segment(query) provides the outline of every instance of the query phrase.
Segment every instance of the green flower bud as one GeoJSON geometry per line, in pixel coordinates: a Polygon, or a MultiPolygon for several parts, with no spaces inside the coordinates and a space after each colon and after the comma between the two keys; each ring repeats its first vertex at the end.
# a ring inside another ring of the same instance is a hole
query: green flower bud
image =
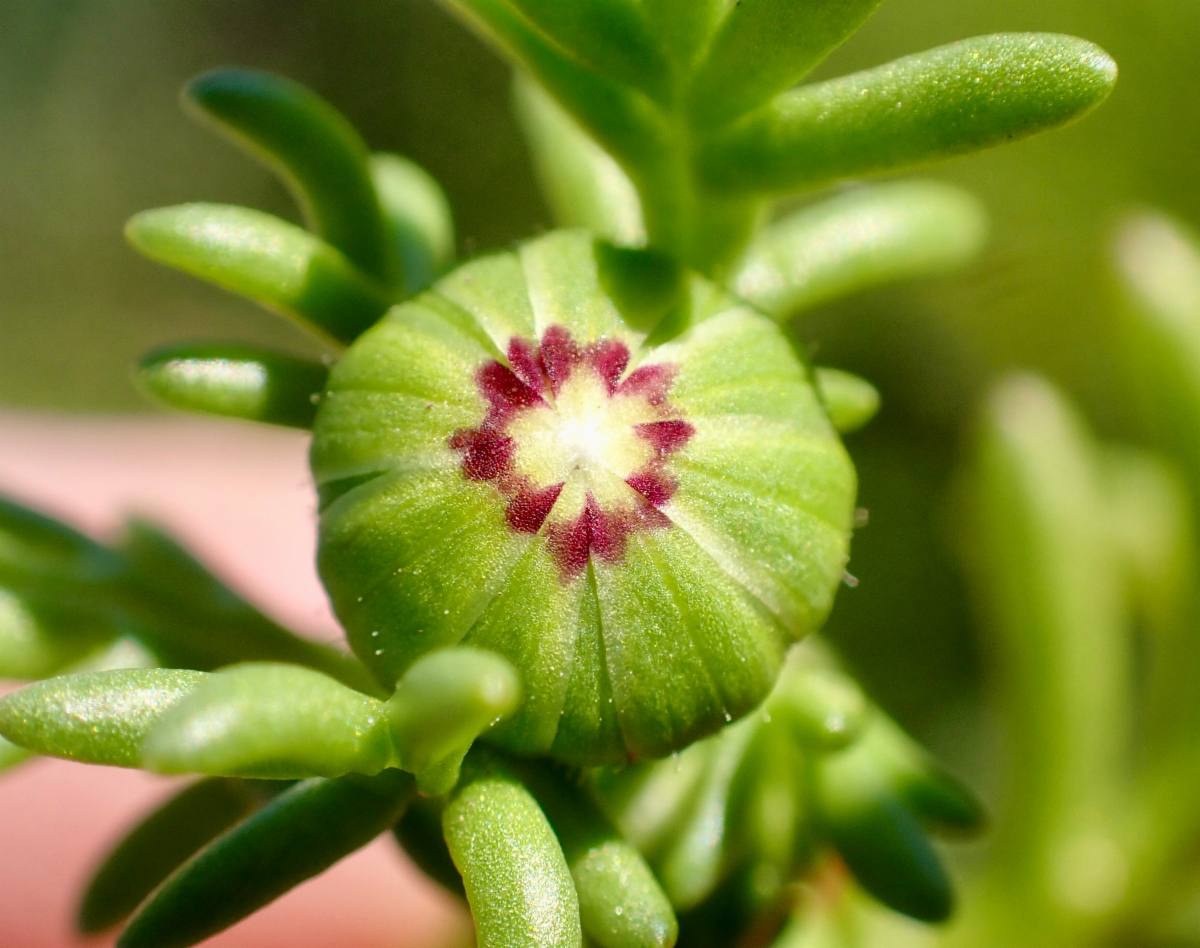
{"type": "Polygon", "coordinates": [[[526,702],[488,738],[510,750],[583,763],[661,756],[745,714],[765,697],[779,672],[787,643],[815,628],[828,612],[846,560],[855,488],[854,470],[819,400],[806,367],[773,322],[698,278],[634,260],[580,232],[562,231],[458,269],[428,293],[397,308],[352,347],[334,369],[315,424],[312,463],[322,502],[319,568],[354,649],[384,682],[394,682],[424,652],[456,643],[486,649],[509,659],[521,675],[526,702]]]}

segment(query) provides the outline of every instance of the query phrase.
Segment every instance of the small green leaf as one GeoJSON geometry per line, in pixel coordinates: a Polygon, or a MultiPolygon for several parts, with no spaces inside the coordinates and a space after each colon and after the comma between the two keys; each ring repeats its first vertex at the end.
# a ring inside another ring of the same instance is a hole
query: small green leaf
{"type": "Polygon", "coordinates": [[[678,925],[672,906],[642,855],[619,832],[582,789],[548,766],[532,764],[518,770],[527,787],[533,792],[560,841],[578,893],[583,934],[602,948],[672,948],[678,935],[678,925]]]}
{"type": "Polygon", "coordinates": [[[903,181],[855,189],[807,207],[764,229],[750,246],[729,283],[731,290],[780,321],[842,296],[892,282],[939,274],[966,264],[981,251],[986,237],[987,218],[979,199],[959,188],[930,181],[903,181]]]}
{"type": "Polygon", "coordinates": [[[156,350],[142,358],[137,371],[137,381],[148,394],[169,406],[185,410],[307,429],[311,427],[329,370],[319,363],[255,347],[226,344],[176,345],[156,350]]]}
{"type": "Polygon", "coordinates": [[[390,291],[360,271],[331,245],[296,226],[263,212],[236,206],[195,203],[146,211],[132,217],[125,228],[128,241],[144,255],[248,298],[291,319],[325,339],[348,344],[378,320],[393,302],[390,291]]]}
{"type": "Polygon", "coordinates": [[[245,789],[243,781],[209,778],[189,785],[135,826],[108,856],[92,878],[84,895],[77,920],[77,929],[86,934],[97,934],[119,923],[132,914],[147,896],[186,860],[221,833],[256,809],[261,803],[256,796],[245,789]]]}
{"type": "Polygon", "coordinates": [[[258,663],[238,666],[212,674],[158,721],[144,740],[142,759],[146,768],[164,773],[201,773],[213,775],[289,779],[317,776],[335,777],[350,772],[373,774],[396,763],[382,703],[351,689],[318,672],[295,665],[258,663]]]}
{"type": "Polygon", "coordinates": [[[453,217],[446,196],[438,183],[427,171],[408,159],[392,154],[372,154],[369,168],[403,270],[403,291],[405,295],[412,295],[426,288],[452,264],[455,254],[455,243],[453,217]]]}
{"type": "Polygon", "coordinates": [[[515,111],[531,150],[535,169],[544,195],[559,226],[586,228],[618,245],[640,246],[646,243],[646,232],[637,190],[619,165],[537,82],[519,71],[514,74],[513,93],[515,111]]]}
{"type": "Polygon", "coordinates": [[[864,426],[876,415],[880,406],[880,393],[866,380],[847,372],[827,367],[816,367],[814,372],[817,388],[833,426],[841,434],[850,433],[864,426]]]}
{"type": "Polygon", "coordinates": [[[581,948],[580,907],[574,883],[557,838],[532,794],[510,773],[486,755],[468,763],[471,771],[452,797],[443,814],[443,831],[455,864],[463,878],[480,948],[581,948]]]}
{"type": "Polygon", "coordinates": [[[81,660],[88,654],[120,634],[121,627],[110,618],[102,613],[27,601],[0,587],[0,678],[29,680],[44,678],[61,671],[65,666],[81,660]]]}
{"type": "Polygon", "coordinates": [[[22,594],[26,591],[16,585],[22,580],[36,584],[49,583],[48,592],[61,594],[64,583],[77,583],[92,587],[102,584],[120,573],[123,567],[119,556],[66,524],[0,495],[0,580],[10,584],[15,593],[22,594]]]}
{"type": "Polygon", "coordinates": [[[944,921],[951,913],[954,898],[950,882],[920,823],[888,785],[869,748],[860,741],[846,750],[822,757],[816,767],[816,795],[823,823],[839,852],[863,887],[890,908],[920,920],[930,922],[944,921]]]}
{"type": "MultiPolygon", "coordinates": [[[[403,768],[422,777],[432,769],[437,792],[446,792],[458,779],[458,763],[480,733],[515,710],[521,699],[521,687],[518,675],[509,662],[489,652],[471,648],[447,648],[427,654],[414,663],[399,681],[394,695],[386,704],[386,713],[403,768]]],[[[422,779],[422,790],[433,793],[436,788],[425,786],[422,779]]]]}
{"type": "Polygon", "coordinates": [[[133,919],[117,941],[118,948],[185,948],[224,930],[371,841],[399,819],[415,791],[410,775],[389,769],[370,779],[355,775],[333,780],[318,778],[297,784],[222,836],[175,872],[133,919]]]}
{"type": "Polygon", "coordinates": [[[559,0],[511,0],[513,6],[523,14],[544,34],[592,70],[638,88],[657,99],[667,94],[667,65],[651,32],[640,3],[636,0],[575,0],[567,4],[559,0]]]}
{"type": "Polygon", "coordinates": [[[708,49],[689,90],[692,114],[698,123],[711,125],[732,121],[795,84],[848,37],[871,15],[882,0],[738,0],[729,10],[708,49]]]}
{"type": "Polygon", "coordinates": [[[0,736],[37,753],[91,763],[137,768],[140,764],[142,742],[155,724],[207,677],[205,673],[184,670],[134,669],[63,676],[32,684],[0,699],[0,736]]]}
{"type": "Polygon", "coordinates": [[[1116,82],[1116,67],[1111,58],[1095,45],[1075,38],[1050,34],[1002,34],[971,39],[901,59],[879,68],[790,91],[703,146],[700,161],[702,174],[711,187],[721,191],[782,193],[815,188],[843,178],[894,172],[1005,143],[1074,120],[1104,101],[1116,82]]]}
{"type": "Polygon", "coordinates": [[[811,649],[804,644],[791,649],[786,667],[765,706],[772,718],[787,724],[791,732],[805,748],[827,752],[841,749],[859,738],[868,717],[868,707],[865,696],[854,681],[834,668],[830,662],[814,655],[811,649]]]}
{"type": "Polygon", "coordinates": [[[192,80],[184,90],[183,103],[276,171],[291,188],[313,230],[369,274],[390,286],[400,283],[399,265],[368,169],[368,150],[353,126],[325,100],[297,83],[276,75],[250,70],[225,68],[206,73],[192,80]]]}

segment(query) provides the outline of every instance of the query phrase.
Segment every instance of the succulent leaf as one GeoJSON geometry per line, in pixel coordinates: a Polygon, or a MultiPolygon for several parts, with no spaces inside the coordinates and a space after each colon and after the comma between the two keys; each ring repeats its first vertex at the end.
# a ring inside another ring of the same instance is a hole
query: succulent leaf
{"type": "Polygon", "coordinates": [[[37,753],[90,763],[129,767],[140,766],[142,742],[156,723],[205,679],[206,673],[172,669],[131,669],[64,676],[31,684],[0,699],[0,736],[37,753]]]}
{"type": "Polygon", "coordinates": [[[513,82],[514,108],[530,148],[541,188],[559,226],[585,228],[619,245],[640,246],[646,243],[646,231],[637,190],[617,162],[582,129],[575,118],[566,111],[536,82],[518,71],[513,82]]]}
{"type": "Polygon", "coordinates": [[[369,169],[402,266],[404,295],[412,295],[426,288],[452,264],[455,254],[454,222],[448,201],[438,182],[426,171],[414,162],[399,155],[378,153],[370,156],[369,169]]]}
{"type": "Polygon", "coordinates": [[[323,364],[260,348],[233,344],[169,345],[142,357],[136,377],[144,391],[162,403],[178,409],[306,429],[311,427],[316,411],[316,404],[327,380],[328,370],[323,364]]]}
{"type": "Polygon", "coordinates": [[[146,768],[164,773],[195,773],[275,779],[294,779],[316,776],[336,777],[349,772],[372,774],[398,763],[382,702],[359,693],[314,670],[287,664],[251,663],[219,671],[207,677],[153,726],[143,743],[142,760],[146,768]]]}
{"type": "Polygon", "coordinates": [[[836,298],[893,281],[936,275],[968,263],[981,251],[987,232],[987,216],[978,199],[959,188],[930,181],[902,181],[857,188],[802,209],[763,229],[747,250],[729,284],[733,291],[766,313],[782,320],[836,298]]]}
{"type": "Polygon", "coordinates": [[[487,739],[522,753],[546,753],[574,763],[663,755],[749,711],[766,696],[780,667],[786,642],[815,628],[829,609],[845,563],[854,490],[854,472],[793,349],[771,322],[695,276],[683,279],[668,341],[654,347],[634,326],[649,312],[629,302],[654,297],[604,288],[613,264],[591,236],[567,230],[461,267],[426,294],[397,308],[336,365],[316,423],[311,462],[323,500],[319,569],[353,647],[383,682],[394,681],[425,651],[459,643],[492,651],[512,662],[525,684],[525,703],[487,739]]]}
{"type": "Polygon", "coordinates": [[[578,896],[560,844],[538,803],[520,781],[488,755],[477,755],[467,763],[470,770],[445,807],[442,820],[444,835],[455,864],[463,880],[480,948],[580,948],[582,939],[578,896]]]}
{"type": "Polygon", "coordinates": [[[226,68],[206,73],[192,80],[183,92],[183,103],[275,170],[292,190],[313,230],[367,273],[388,285],[398,285],[402,279],[399,262],[368,168],[368,150],[353,126],[326,101],[307,88],[278,75],[250,70],[226,68]]]}
{"type": "Polygon", "coordinates": [[[816,386],[831,422],[837,431],[842,434],[850,433],[864,426],[875,416],[880,406],[880,396],[877,389],[864,379],[847,372],[827,367],[817,367],[814,372],[816,386]]]}
{"type": "Polygon", "coordinates": [[[415,789],[411,776],[395,770],[386,770],[373,777],[349,776],[331,780],[318,778],[298,783],[216,840],[174,872],[132,920],[117,941],[118,948],[187,948],[224,930],[371,841],[397,821],[412,798],[415,789]]]}
{"type": "Polygon", "coordinates": [[[533,792],[559,839],[578,894],[583,934],[602,948],[673,948],[679,930],[671,904],[640,852],[618,832],[583,789],[549,767],[533,764],[518,769],[524,783],[533,792]]]}
{"type": "Polygon", "coordinates": [[[0,774],[24,762],[34,755],[31,751],[12,743],[0,736],[0,774]]]}
{"type": "Polygon", "coordinates": [[[773,102],[709,141],[698,160],[708,186],[720,191],[781,193],[813,188],[849,177],[895,172],[996,145],[1071,121],[1097,106],[1113,90],[1117,66],[1101,49],[1082,40],[1050,34],[1000,34],[963,41],[902,59],[878,68],[786,92],[773,102]]]}
{"type": "Polygon", "coordinates": [[[119,636],[124,629],[110,616],[99,612],[25,600],[6,589],[0,588],[0,678],[30,680],[48,677],[81,660],[101,646],[119,636]]]}
{"type": "Polygon", "coordinates": [[[127,223],[126,239],[144,255],[250,299],[299,323],[325,340],[347,345],[381,317],[393,301],[391,293],[382,285],[360,271],[335,248],[302,229],[269,214],[239,206],[194,203],[140,212],[127,223]]]}
{"type": "Polygon", "coordinates": [[[871,15],[881,0],[742,0],[730,7],[693,78],[689,90],[692,115],[699,125],[714,125],[735,120],[796,83],[848,37],[871,15]]]}
{"type": "Polygon", "coordinates": [[[262,800],[246,789],[242,781],[219,778],[206,778],[187,786],[140,822],[109,855],[93,876],[84,895],[78,914],[77,927],[84,934],[99,934],[128,918],[150,893],[186,860],[220,834],[255,810],[262,800]]]}

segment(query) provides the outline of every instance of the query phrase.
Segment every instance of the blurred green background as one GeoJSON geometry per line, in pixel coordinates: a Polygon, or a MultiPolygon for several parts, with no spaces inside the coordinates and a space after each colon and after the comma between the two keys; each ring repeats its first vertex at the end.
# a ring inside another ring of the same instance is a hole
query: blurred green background
{"type": "MultiPolygon", "coordinates": [[[[445,185],[457,215],[461,250],[467,254],[506,244],[550,225],[508,107],[507,69],[430,0],[0,0],[0,408],[114,412],[146,409],[129,384],[127,367],[141,351],[172,339],[233,338],[307,350],[301,334],[247,303],[138,258],[121,240],[124,219],[142,208],[191,200],[240,202],[296,218],[286,194],[271,176],[179,112],[176,92],[189,76],[214,66],[235,64],[277,70],[314,87],[348,115],[375,149],[401,151],[427,166],[445,185]]],[[[989,379],[1013,365],[1044,371],[1075,395],[1102,434],[1129,435],[1122,382],[1114,360],[1105,243],[1122,211],[1154,204],[1186,220],[1200,222],[1200,2],[1183,0],[888,0],[864,29],[819,69],[819,78],[850,71],[959,38],[1003,30],[1071,32],[1103,44],[1122,67],[1118,91],[1102,109],[1074,127],[932,171],[981,195],[994,216],[993,242],[982,262],[957,277],[878,292],[814,314],[795,328],[821,361],[864,374],[881,387],[885,408],[876,423],[850,439],[871,521],[856,539],[852,568],[861,585],[841,594],[831,632],[875,696],[918,734],[954,756],[977,695],[978,661],[952,549],[953,519],[945,500],[962,430],[989,379]]]]}

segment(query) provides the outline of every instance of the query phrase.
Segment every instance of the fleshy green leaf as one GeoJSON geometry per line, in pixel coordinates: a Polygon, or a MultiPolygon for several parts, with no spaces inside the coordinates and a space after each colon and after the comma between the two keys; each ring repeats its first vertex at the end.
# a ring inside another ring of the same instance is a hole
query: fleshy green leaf
{"type": "Polygon", "coordinates": [[[213,775],[289,779],[317,776],[337,777],[349,772],[372,774],[397,763],[382,703],[353,690],[316,671],[291,664],[244,664],[210,675],[154,725],[144,741],[142,759],[147,768],[164,773],[201,773],[213,775]]]}
{"type": "Polygon", "coordinates": [[[814,188],[843,178],[894,172],[993,146],[1071,121],[1098,105],[1113,90],[1117,66],[1101,49],[1080,39],[1050,34],[1001,34],[971,39],[902,59],[878,68],[788,92],[704,146],[700,159],[702,174],[711,187],[722,191],[779,193],[814,188]]]}
{"type": "Polygon", "coordinates": [[[559,226],[583,227],[619,245],[640,246],[647,241],[638,192],[623,170],[537,82],[518,71],[514,76],[513,93],[515,110],[530,147],[540,186],[559,226]]]}
{"type": "Polygon", "coordinates": [[[121,628],[112,618],[101,613],[24,601],[9,591],[0,587],[0,678],[31,680],[45,678],[80,660],[120,634],[121,628]]]}
{"type": "Polygon", "coordinates": [[[251,70],[226,68],[203,74],[190,82],[183,93],[183,102],[275,170],[291,188],[314,231],[370,275],[389,285],[400,284],[399,262],[368,169],[368,152],[359,134],[342,115],[317,94],[283,77],[251,70]]]}
{"type": "Polygon", "coordinates": [[[194,690],[207,676],[202,672],[160,669],[135,669],[62,676],[31,684],[0,699],[0,736],[37,753],[85,762],[128,767],[140,766],[142,745],[147,734],[168,710],[194,690]]]}
{"type": "Polygon", "coordinates": [[[822,758],[816,768],[816,795],[824,825],[844,860],[865,889],[892,909],[923,921],[934,922],[946,920],[953,908],[952,888],[940,861],[918,821],[888,785],[869,749],[860,742],[845,750],[822,758]]]}
{"type": "Polygon", "coordinates": [[[328,375],[328,369],[322,364],[255,347],[225,344],[176,345],[157,350],[142,358],[138,368],[137,379],[143,389],[156,399],[174,408],[300,428],[310,428],[316,413],[316,406],[328,375]]]}
{"type": "Polygon", "coordinates": [[[780,92],[790,88],[857,29],[882,0],[740,0],[729,8],[689,89],[693,115],[700,124],[717,124],[734,120],[780,92]]]}
{"type": "Polygon", "coordinates": [[[150,814],[127,834],[92,877],[80,906],[76,927],[85,934],[97,934],[121,922],[135,911],[139,904],[179,866],[218,835],[248,815],[261,804],[260,798],[246,789],[242,781],[208,778],[188,786],[150,814]]]}
{"type": "Polygon", "coordinates": [[[805,643],[792,648],[786,667],[765,706],[772,718],[786,724],[800,744],[811,749],[823,751],[838,750],[859,738],[868,717],[868,706],[864,695],[856,683],[813,652],[805,643]]]}
{"type": "Polygon", "coordinates": [[[671,904],[640,852],[615,829],[582,789],[548,767],[533,765],[520,769],[523,780],[536,797],[560,841],[578,893],[583,934],[602,948],[672,948],[678,935],[678,925],[671,904]]]}
{"type": "Polygon", "coordinates": [[[445,783],[438,788],[421,786],[427,792],[447,792],[458,778],[458,763],[479,734],[514,710],[520,704],[521,688],[518,674],[507,661],[494,654],[471,648],[453,648],[433,652],[416,661],[399,681],[394,696],[386,703],[386,714],[403,767],[421,777],[434,767],[434,779],[445,783]],[[449,765],[446,773],[436,766],[444,763],[449,765]]]}
{"type": "Polygon", "coordinates": [[[449,268],[455,257],[455,243],[453,217],[446,196],[437,181],[426,171],[414,162],[395,154],[373,154],[370,158],[370,172],[402,266],[404,294],[412,295],[424,289],[449,268]]]}
{"type": "Polygon", "coordinates": [[[558,841],[547,819],[529,791],[501,766],[484,758],[469,764],[473,771],[458,787],[443,813],[443,830],[449,849],[463,880],[480,948],[581,948],[580,909],[574,883],[558,841]]]}
{"type": "Polygon", "coordinates": [[[817,388],[834,428],[843,435],[859,429],[869,422],[880,409],[880,397],[878,391],[866,380],[847,372],[827,367],[817,367],[814,372],[817,388]]]}
{"type": "Polygon", "coordinates": [[[903,181],[856,189],[803,209],[764,229],[746,252],[729,284],[732,290],[764,312],[782,320],[836,298],[886,283],[938,274],[965,265],[981,251],[986,236],[987,218],[977,198],[955,187],[927,181],[903,181]]]}
{"type": "Polygon", "coordinates": [[[34,755],[31,751],[10,742],[0,736],[0,774],[24,762],[34,755]]]}
{"type": "Polygon", "coordinates": [[[221,836],[173,874],[130,923],[116,943],[121,948],[185,948],[224,930],[373,840],[399,819],[415,791],[411,776],[391,769],[372,777],[349,776],[333,780],[318,778],[300,783],[221,836]]]}
{"type": "Polygon", "coordinates": [[[347,344],[377,321],[394,301],[386,288],[361,272],[335,248],[302,229],[269,214],[238,206],[195,203],[146,211],[132,217],[126,226],[126,238],[144,255],[250,299],[295,321],[329,340],[347,344]]]}

